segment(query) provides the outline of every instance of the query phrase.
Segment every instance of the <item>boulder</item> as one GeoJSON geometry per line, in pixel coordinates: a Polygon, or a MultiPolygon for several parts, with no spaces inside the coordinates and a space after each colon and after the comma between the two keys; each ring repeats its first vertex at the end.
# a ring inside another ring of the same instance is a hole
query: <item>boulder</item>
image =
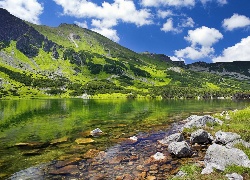
{"type": "Polygon", "coordinates": [[[200,129],[192,133],[190,138],[191,144],[198,143],[200,144],[205,143],[212,142],[213,140],[213,139],[212,135],[205,131],[206,130],[200,129]]]}
{"type": "Polygon", "coordinates": [[[180,158],[184,157],[188,157],[192,156],[193,153],[190,146],[189,146],[187,142],[183,141],[181,142],[173,142],[169,144],[168,148],[168,152],[171,153],[180,158]]]}
{"type": "Polygon", "coordinates": [[[187,128],[198,127],[198,128],[206,126],[207,123],[212,124],[217,124],[217,123],[221,125],[223,122],[220,120],[209,115],[201,116],[193,115],[189,117],[185,120],[188,121],[184,126],[184,128],[187,128]]]}
{"type": "Polygon", "coordinates": [[[174,134],[173,134],[169,136],[167,136],[163,139],[158,141],[160,143],[164,145],[167,145],[171,143],[172,142],[180,142],[184,140],[184,136],[180,133],[176,133],[174,134]]]}
{"type": "Polygon", "coordinates": [[[243,180],[243,177],[240,175],[236,173],[231,173],[233,174],[226,174],[226,177],[230,180],[243,180]]]}
{"type": "Polygon", "coordinates": [[[204,160],[205,164],[206,167],[203,169],[202,174],[208,174],[212,172],[213,172],[213,168],[223,171],[225,170],[226,166],[235,165],[246,167],[250,168],[250,161],[248,157],[242,150],[235,148],[228,148],[224,146],[216,144],[212,144],[207,150],[204,160]]]}
{"type": "Polygon", "coordinates": [[[219,131],[215,133],[216,143],[228,144],[229,143],[240,139],[241,137],[241,136],[235,133],[229,132],[225,132],[219,131]]]}

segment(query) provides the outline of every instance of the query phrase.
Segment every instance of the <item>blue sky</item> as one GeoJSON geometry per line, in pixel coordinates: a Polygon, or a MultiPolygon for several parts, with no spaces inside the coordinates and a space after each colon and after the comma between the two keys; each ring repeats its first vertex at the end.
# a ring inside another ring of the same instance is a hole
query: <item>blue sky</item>
{"type": "Polygon", "coordinates": [[[133,0],[52,0],[0,0],[0,7],[4,8],[16,16],[33,23],[51,26],[55,27],[62,23],[78,24],[79,26],[93,30],[134,51],[139,52],[148,51],[154,53],[166,54],[174,60],[183,60],[187,63],[199,61],[213,62],[250,61],[250,0],[133,0]]]}

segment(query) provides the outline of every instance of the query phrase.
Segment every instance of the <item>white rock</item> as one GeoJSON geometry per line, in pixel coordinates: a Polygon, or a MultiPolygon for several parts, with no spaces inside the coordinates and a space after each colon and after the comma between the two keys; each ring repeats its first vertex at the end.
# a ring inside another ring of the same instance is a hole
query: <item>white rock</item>
{"type": "Polygon", "coordinates": [[[243,177],[240,175],[236,173],[231,173],[233,174],[226,174],[226,177],[230,180],[243,180],[243,177]]]}
{"type": "Polygon", "coordinates": [[[95,129],[90,132],[92,136],[97,136],[103,133],[103,131],[98,128],[95,129]]]}
{"type": "Polygon", "coordinates": [[[165,154],[158,152],[157,153],[153,155],[153,158],[157,161],[163,160],[167,157],[163,155],[165,154]]]}
{"type": "Polygon", "coordinates": [[[206,154],[204,158],[204,162],[206,167],[207,168],[203,169],[202,174],[207,174],[213,172],[213,168],[223,171],[224,171],[227,166],[234,165],[246,167],[250,168],[250,161],[248,157],[242,150],[235,148],[228,148],[224,146],[216,144],[212,144],[207,150],[206,154]]]}
{"type": "Polygon", "coordinates": [[[139,139],[135,136],[131,136],[133,137],[128,138],[133,141],[137,141],[139,139]]]}
{"type": "Polygon", "coordinates": [[[201,116],[193,115],[187,118],[187,120],[188,121],[184,126],[184,128],[201,127],[207,126],[205,125],[208,123],[213,124],[217,123],[221,125],[222,125],[223,122],[220,120],[209,115],[201,116]]]}
{"type": "Polygon", "coordinates": [[[236,140],[238,140],[242,137],[241,136],[235,133],[229,132],[225,132],[219,131],[215,133],[215,138],[217,143],[218,142],[224,144],[226,144],[232,142],[236,140]]]}
{"type": "Polygon", "coordinates": [[[158,141],[160,143],[164,145],[167,145],[171,143],[172,142],[180,142],[184,140],[184,136],[180,133],[176,133],[174,134],[173,134],[169,136],[167,136],[163,139],[158,141]]]}
{"type": "Polygon", "coordinates": [[[183,141],[181,142],[173,142],[169,144],[168,148],[168,152],[171,153],[180,158],[185,157],[190,157],[193,153],[190,146],[186,143],[188,142],[183,141]]]}

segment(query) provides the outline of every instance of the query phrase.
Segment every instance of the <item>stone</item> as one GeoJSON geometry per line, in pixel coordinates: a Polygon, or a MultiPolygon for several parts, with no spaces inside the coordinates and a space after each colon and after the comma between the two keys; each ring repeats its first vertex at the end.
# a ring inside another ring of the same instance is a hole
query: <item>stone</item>
{"type": "Polygon", "coordinates": [[[73,158],[66,160],[57,162],[55,165],[56,168],[60,168],[65,166],[74,164],[80,161],[82,159],[78,158],[73,158]]]}
{"type": "Polygon", "coordinates": [[[205,131],[206,130],[200,129],[192,133],[190,138],[191,144],[197,143],[201,144],[203,143],[207,143],[213,141],[213,139],[212,135],[205,131]]]}
{"type": "Polygon", "coordinates": [[[137,141],[139,139],[135,136],[131,136],[133,137],[128,138],[133,141],[137,141]]]}
{"type": "Polygon", "coordinates": [[[156,180],[156,177],[154,176],[149,176],[148,175],[147,180],[156,180]]]}
{"type": "Polygon", "coordinates": [[[16,143],[15,146],[22,148],[31,149],[40,148],[44,148],[50,145],[48,144],[50,143],[44,142],[46,143],[38,142],[22,142],[20,143],[16,143]]]}
{"type": "Polygon", "coordinates": [[[87,159],[91,159],[95,157],[99,154],[100,151],[95,149],[90,149],[82,156],[87,159]]]}
{"type": "Polygon", "coordinates": [[[219,131],[215,133],[216,143],[218,143],[227,144],[236,140],[238,140],[242,137],[236,133],[228,132],[226,132],[219,131]]]}
{"type": "Polygon", "coordinates": [[[94,140],[90,138],[79,138],[74,141],[78,144],[86,144],[94,142],[94,140]]]}
{"type": "Polygon", "coordinates": [[[186,143],[188,142],[183,141],[181,142],[173,142],[169,144],[168,148],[168,152],[175,155],[176,156],[180,158],[185,157],[191,157],[193,153],[190,146],[186,143]]]}
{"type": "Polygon", "coordinates": [[[93,136],[99,136],[104,132],[98,128],[95,129],[90,132],[90,134],[93,136]]]}
{"type": "Polygon", "coordinates": [[[180,170],[175,176],[176,177],[183,177],[187,175],[188,174],[180,170]]]}
{"type": "Polygon", "coordinates": [[[226,177],[230,180],[243,180],[243,177],[240,175],[236,173],[231,173],[233,174],[226,174],[226,177]]]}
{"type": "Polygon", "coordinates": [[[49,174],[56,175],[63,175],[70,174],[75,175],[80,173],[79,169],[78,169],[77,165],[67,165],[69,166],[64,166],[64,167],[54,170],[49,171],[49,174]]]}
{"type": "Polygon", "coordinates": [[[167,136],[163,139],[158,141],[160,144],[167,145],[171,143],[172,142],[180,142],[184,140],[184,136],[180,133],[177,133],[173,134],[169,136],[167,136]]]}
{"type": "Polygon", "coordinates": [[[153,164],[157,163],[158,164],[162,164],[167,163],[165,162],[169,159],[165,156],[163,156],[165,155],[159,152],[157,152],[157,153],[151,156],[149,157],[151,158],[149,158],[143,163],[148,164],[153,164]]]}
{"type": "Polygon", "coordinates": [[[56,139],[51,141],[50,143],[51,145],[55,145],[61,143],[67,142],[68,141],[68,137],[61,137],[63,138],[56,139]]]}
{"type": "Polygon", "coordinates": [[[250,161],[248,157],[242,150],[235,148],[228,148],[224,146],[216,144],[212,144],[207,150],[206,154],[204,158],[204,162],[206,167],[203,169],[202,174],[208,174],[212,172],[213,172],[213,168],[223,171],[224,171],[227,166],[234,165],[241,166],[245,167],[250,168],[250,161]]]}
{"type": "Polygon", "coordinates": [[[221,125],[222,125],[223,122],[220,120],[209,115],[201,116],[193,115],[189,117],[185,120],[188,121],[184,126],[184,128],[191,128],[196,127],[200,128],[201,127],[205,127],[207,123],[212,124],[217,124],[217,123],[221,125]]]}

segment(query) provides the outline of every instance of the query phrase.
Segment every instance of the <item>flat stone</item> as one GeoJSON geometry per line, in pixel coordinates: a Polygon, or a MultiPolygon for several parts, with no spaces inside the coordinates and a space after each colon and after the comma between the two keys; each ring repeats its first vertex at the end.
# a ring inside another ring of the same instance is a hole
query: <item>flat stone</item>
{"type": "Polygon", "coordinates": [[[44,148],[50,145],[48,144],[50,143],[44,142],[46,143],[38,142],[19,142],[21,143],[16,143],[15,146],[22,148],[44,148]]]}
{"type": "Polygon", "coordinates": [[[68,137],[64,136],[66,137],[64,137],[57,139],[51,141],[50,143],[51,145],[55,145],[61,143],[67,142],[68,141],[68,137]]]}
{"type": "Polygon", "coordinates": [[[55,170],[51,170],[49,173],[49,174],[56,175],[63,175],[70,174],[75,175],[81,172],[79,170],[77,166],[78,165],[67,165],[69,166],[65,166],[61,168],[55,170]]]}
{"type": "Polygon", "coordinates": [[[158,141],[159,143],[163,145],[167,145],[171,143],[172,142],[180,142],[184,140],[184,136],[180,133],[176,133],[174,134],[173,134],[169,136],[167,136],[163,139],[158,141]]]}
{"type": "Polygon", "coordinates": [[[95,157],[99,154],[100,151],[95,149],[91,149],[87,151],[83,156],[83,157],[87,159],[91,159],[95,157]]]}
{"type": "Polygon", "coordinates": [[[82,159],[78,158],[73,158],[66,160],[57,162],[55,165],[55,167],[60,168],[65,166],[74,164],[80,161],[82,159]]]}
{"type": "Polygon", "coordinates": [[[79,138],[74,141],[78,144],[86,144],[94,142],[94,140],[90,138],[79,138]]]}

